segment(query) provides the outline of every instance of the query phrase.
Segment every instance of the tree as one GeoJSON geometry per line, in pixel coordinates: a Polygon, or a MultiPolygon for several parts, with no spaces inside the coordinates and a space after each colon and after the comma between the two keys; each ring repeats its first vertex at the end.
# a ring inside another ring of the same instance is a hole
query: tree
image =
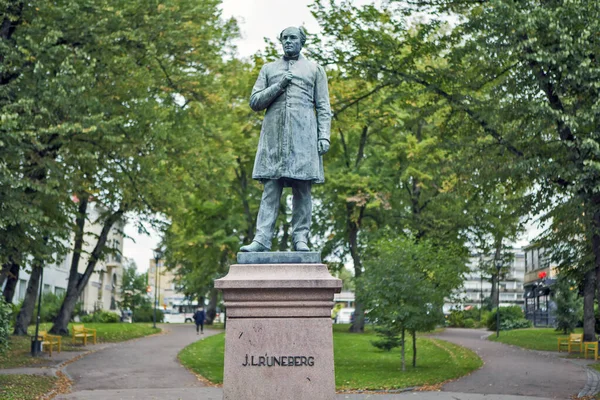
{"type": "Polygon", "coordinates": [[[148,303],[147,292],[147,274],[138,274],[135,262],[131,261],[124,267],[121,288],[121,297],[122,299],[119,303],[119,308],[126,310],[131,310],[132,314],[132,321],[135,321],[135,312],[136,308],[148,303]]]}
{"type": "Polygon", "coordinates": [[[367,259],[369,273],[358,280],[365,306],[369,311],[369,316],[375,323],[395,336],[400,335],[402,369],[405,370],[405,332],[409,331],[413,338],[413,366],[416,366],[417,345],[416,338],[416,330],[425,331],[432,329],[443,320],[442,309],[445,298],[462,283],[463,274],[466,272],[465,261],[461,248],[442,248],[424,239],[420,241],[409,239],[383,240],[376,245],[372,257],[367,259]]]}
{"type": "MultiPolygon", "coordinates": [[[[177,160],[185,139],[169,136],[169,128],[178,121],[179,111],[196,103],[208,103],[213,77],[208,71],[216,71],[223,62],[222,56],[229,50],[228,41],[236,32],[235,23],[219,19],[218,1],[205,2],[201,7],[183,0],[162,4],[108,0],[100,2],[58,2],[40,5],[20,2],[14,7],[1,3],[9,12],[3,21],[8,33],[2,43],[5,59],[10,58],[12,69],[2,71],[2,112],[11,122],[2,126],[10,143],[11,160],[16,165],[31,166],[29,174],[37,192],[48,187],[39,183],[51,182],[53,192],[62,193],[62,201],[46,202],[70,207],[71,216],[77,214],[85,221],[85,212],[74,213],[75,206],[67,200],[72,192],[87,202],[90,196],[105,210],[100,221],[104,228],[82,275],[78,275],[77,265],[72,265],[71,278],[64,306],[52,331],[64,333],[75,302],[96,264],[106,251],[103,235],[128,212],[137,211],[149,213],[161,210],[160,193],[169,189],[154,179],[153,168],[169,158],[177,160]]],[[[18,175],[6,175],[8,198],[19,198],[18,175]]],[[[80,224],[75,228],[75,236],[83,235],[80,224]]],[[[58,219],[41,216],[54,222],[58,219]]],[[[74,248],[78,255],[77,239],[74,248]]]]}
{"type": "Polygon", "coordinates": [[[566,273],[560,273],[557,278],[557,282],[553,285],[554,291],[554,297],[556,304],[556,330],[561,331],[565,334],[573,332],[578,323],[581,321],[583,308],[582,299],[578,298],[578,291],[576,286],[574,286],[574,282],[569,279],[566,273]]]}
{"type": "MultiPolygon", "coordinates": [[[[597,163],[597,114],[598,92],[593,88],[598,79],[598,44],[591,32],[596,31],[600,11],[595,3],[583,0],[567,2],[516,2],[509,0],[481,2],[445,0],[388,1],[382,6],[355,7],[348,3],[323,5],[321,1],[316,2],[315,14],[321,21],[330,46],[323,56],[343,66],[347,72],[367,77],[375,77],[389,90],[398,90],[405,83],[413,83],[451,109],[448,124],[458,128],[452,138],[461,149],[481,149],[479,158],[461,158],[470,167],[470,160],[478,160],[481,168],[472,170],[474,177],[484,171],[491,175],[508,177],[528,190],[529,211],[536,216],[544,214],[554,227],[545,234],[545,245],[555,253],[555,260],[566,266],[556,253],[566,243],[579,242],[575,249],[583,249],[575,263],[588,283],[592,275],[582,273],[591,269],[600,274],[600,222],[597,163]],[[415,11],[428,13],[431,17],[424,23],[407,28],[402,17],[415,11]],[[492,163],[486,160],[505,160],[492,163]]],[[[586,286],[586,316],[593,315],[593,283],[586,286]]],[[[591,318],[586,317],[584,324],[585,337],[591,340],[593,333],[591,318]]],[[[372,95],[366,87],[360,97],[364,99],[372,95]]]]}

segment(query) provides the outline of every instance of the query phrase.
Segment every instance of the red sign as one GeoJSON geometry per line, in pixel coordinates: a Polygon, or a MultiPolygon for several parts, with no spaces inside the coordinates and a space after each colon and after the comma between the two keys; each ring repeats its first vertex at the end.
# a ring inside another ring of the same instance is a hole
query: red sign
{"type": "Polygon", "coordinates": [[[542,271],[538,273],[538,275],[539,279],[543,279],[547,277],[547,273],[544,271],[542,271]]]}

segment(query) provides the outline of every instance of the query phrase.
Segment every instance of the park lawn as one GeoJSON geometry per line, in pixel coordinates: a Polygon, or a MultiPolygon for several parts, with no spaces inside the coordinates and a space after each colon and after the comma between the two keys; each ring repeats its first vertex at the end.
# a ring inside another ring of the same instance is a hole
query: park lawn
{"type": "MultiPolygon", "coordinates": [[[[35,333],[35,325],[31,325],[28,329],[29,336],[10,336],[10,350],[4,355],[0,354],[0,369],[14,368],[30,366],[43,366],[48,364],[52,361],[47,357],[40,357],[34,358],[30,356],[31,348],[31,338],[35,333]]],[[[141,337],[160,332],[160,328],[154,329],[150,323],[135,323],[131,324],[123,323],[86,323],[85,326],[97,330],[97,339],[98,343],[119,342],[141,337]]],[[[69,336],[65,336],[62,340],[61,351],[80,351],[86,349],[93,350],[93,344],[90,346],[89,340],[86,348],[80,343],[73,345],[69,336]]],[[[41,323],[39,329],[41,331],[48,330],[52,327],[50,323],[41,323]]],[[[71,328],[72,324],[68,326],[71,328]]]]}
{"type": "MultiPolygon", "coordinates": [[[[487,339],[494,341],[517,346],[533,350],[548,351],[558,351],[558,338],[569,336],[557,331],[553,328],[530,328],[526,329],[519,329],[507,331],[501,331],[498,339],[494,333],[487,339]]],[[[582,329],[576,329],[574,333],[582,333],[582,329]]]]}
{"type": "MultiPolygon", "coordinates": [[[[418,348],[417,368],[412,368],[412,342],[407,340],[406,372],[401,371],[400,349],[395,349],[390,352],[384,352],[372,346],[370,342],[378,338],[369,327],[366,334],[352,334],[347,332],[347,325],[338,327],[334,325],[334,350],[336,381],[336,388],[340,390],[363,389],[367,390],[386,389],[393,389],[436,384],[465,375],[481,367],[482,361],[473,351],[440,340],[419,336],[417,340],[418,348]]],[[[222,383],[223,377],[224,347],[224,334],[219,334],[191,344],[179,353],[179,358],[185,366],[214,383],[222,383]]]]}
{"type": "Polygon", "coordinates": [[[34,400],[47,393],[52,390],[58,379],[59,378],[39,375],[0,375],[0,399],[7,400],[34,400]]]}

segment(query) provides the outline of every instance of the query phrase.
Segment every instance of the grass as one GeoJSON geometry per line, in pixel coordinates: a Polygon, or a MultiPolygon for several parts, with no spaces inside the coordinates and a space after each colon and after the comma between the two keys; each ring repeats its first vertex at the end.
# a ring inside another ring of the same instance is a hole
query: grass
{"type": "MultiPolygon", "coordinates": [[[[31,338],[35,333],[35,326],[31,326],[27,329],[30,336],[10,336],[10,350],[4,355],[0,354],[0,369],[34,366],[43,366],[48,364],[52,361],[45,357],[34,358],[30,356],[31,346],[31,338]]],[[[86,327],[97,329],[97,343],[120,342],[149,335],[155,333],[160,332],[160,329],[153,329],[151,323],[136,323],[132,324],[120,323],[105,324],[101,323],[85,323],[86,327]]],[[[61,351],[80,351],[87,348],[80,344],[72,345],[70,337],[63,337],[61,351]]],[[[39,331],[49,330],[51,327],[51,323],[41,323],[39,331]]],[[[88,349],[93,348],[88,344],[88,349]]]]}
{"type": "MultiPolygon", "coordinates": [[[[533,350],[550,351],[558,351],[557,343],[559,338],[569,336],[550,328],[531,328],[527,329],[520,329],[500,332],[500,337],[496,338],[495,334],[490,336],[488,340],[497,341],[503,343],[517,346],[533,350]]],[[[582,329],[576,329],[575,333],[582,333],[582,329]]]]}
{"type": "Polygon", "coordinates": [[[58,378],[46,376],[34,375],[0,375],[0,399],[7,400],[33,400],[38,398],[53,389],[55,383],[57,382],[58,378]]]}
{"type": "MultiPolygon", "coordinates": [[[[407,367],[405,372],[401,372],[401,361],[399,348],[389,352],[380,351],[369,343],[377,338],[371,327],[367,327],[365,334],[352,334],[347,331],[349,325],[334,325],[334,353],[337,390],[365,389],[366,390],[403,388],[417,386],[432,385],[463,376],[480,367],[483,363],[474,352],[450,343],[420,335],[418,339],[418,355],[416,368],[412,368],[412,342],[408,340],[406,358],[407,367]]],[[[214,383],[222,383],[223,378],[224,346],[224,334],[219,334],[191,344],[179,353],[179,358],[184,365],[214,383]]]]}

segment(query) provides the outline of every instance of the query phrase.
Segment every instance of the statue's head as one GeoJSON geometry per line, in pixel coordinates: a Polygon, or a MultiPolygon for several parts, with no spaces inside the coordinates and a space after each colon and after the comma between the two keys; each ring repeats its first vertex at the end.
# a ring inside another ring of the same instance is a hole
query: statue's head
{"type": "Polygon", "coordinates": [[[306,41],[306,33],[302,27],[288,27],[281,32],[279,38],[286,56],[290,57],[298,55],[306,41]]]}

